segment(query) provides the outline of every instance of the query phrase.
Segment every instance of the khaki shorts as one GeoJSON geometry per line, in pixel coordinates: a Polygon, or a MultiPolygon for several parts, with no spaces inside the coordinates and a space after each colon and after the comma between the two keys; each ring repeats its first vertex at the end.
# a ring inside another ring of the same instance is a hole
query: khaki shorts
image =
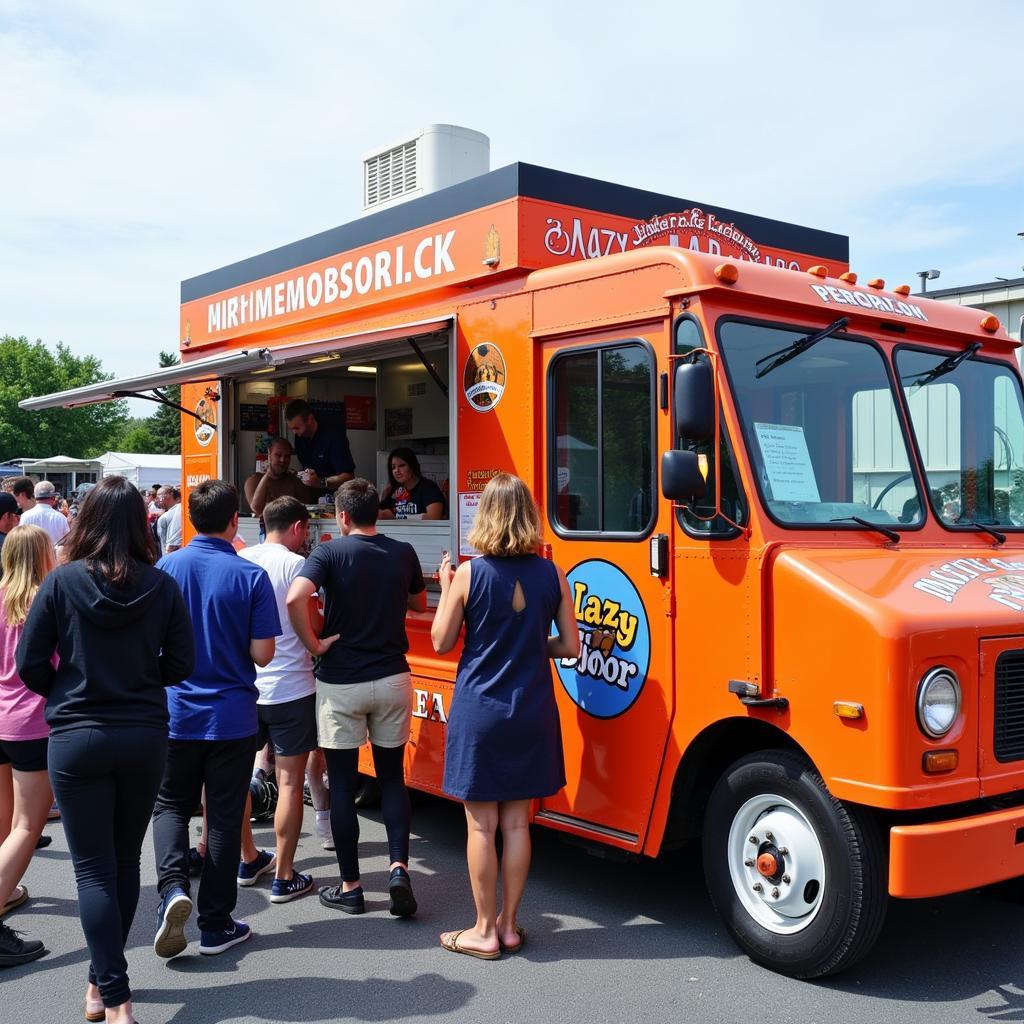
{"type": "Polygon", "coordinates": [[[332,684],[316,680],[316,703],[317,725],[320,746],[329,749],[352,749],[362,745],[368,740],[379,747],[394,748],[408,742],[410,735],[411,709],[411,674],[406,672],[373,680],[351,684],[332,684]]]}

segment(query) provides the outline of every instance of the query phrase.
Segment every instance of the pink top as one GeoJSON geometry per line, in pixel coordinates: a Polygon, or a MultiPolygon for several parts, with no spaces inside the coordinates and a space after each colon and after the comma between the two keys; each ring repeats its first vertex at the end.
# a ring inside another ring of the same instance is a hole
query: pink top
{"type": "Polygon", "coordinates": [[[28,690],[17,675],[15,661],[15,652],[22,630],[22,626],[10,626],[6,624],[3,607],[3,596],[0,592],[0,740],[11,741],[25,741],[43,738],[49,736],[49,728],[44,719],[45,698],[28,690]]]}

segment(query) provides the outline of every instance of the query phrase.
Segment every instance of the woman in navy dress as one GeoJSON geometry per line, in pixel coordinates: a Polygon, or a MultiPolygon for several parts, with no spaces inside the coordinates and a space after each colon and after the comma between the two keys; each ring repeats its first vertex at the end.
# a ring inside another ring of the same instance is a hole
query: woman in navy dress
{"type": "Polygon", "coordinates": [[[498,474],[486,486],[469,541],[482,555],[453,570],[446,554],[440,568],[441,597],[431,631],[435,650],[440,654],[454,648],[464,623],[466,631],[446,733],[444,791],[464,802],[468,825],[467,858],[477,917],[474,927],[442,934],[440,943],[448,950],[487,959],[520,949],[526,935],[516,921],[530,863],[529,801],[554,794],[565,785],[563,751],[549,659],[579,656],[579,634],[568,584],[560,568],[536,554],[541,542],[538,510],[525,483],[514,475],[498,474]],[[498,862],[495,839],[499,827],[503,838],[501,870],[503,909],[497,910],[498,862]],[[553,621],[558,635],[550,636],[553,621]]]}

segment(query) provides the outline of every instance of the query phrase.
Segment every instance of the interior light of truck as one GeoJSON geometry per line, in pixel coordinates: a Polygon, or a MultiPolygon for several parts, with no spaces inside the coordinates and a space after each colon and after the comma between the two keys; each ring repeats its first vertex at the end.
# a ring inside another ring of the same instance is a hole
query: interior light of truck
{"type": "Polygon", "coordinates": [[[917,692],[917,718],[919,726],[926,735],[932,738],[940,738],[948,733],[959,715],[961,703],[961,688],[957,677],[949,668],[937,667],[928,671],[922,679],[917,692]]]}
{"type": "Polygon", "coordinates": [[[707,480],[709,468],[707,455],[704,453],[698,453],[697,457],[698,465],[698,469],[706,483],[707,480]]]}
{"type": "Polygon", "coordinates": [[[849,284],[856,284],[858,278],[856,273],[848,271],[839,276],[839,280],[849,284]]]}
{"type": "Polygon", "coordinates": [[[728,263],[724,263],[715,268],[714,273],[717,278],[724,283],[729,284],[737,283],[739,273],[738,269],[734,264],[728,263]]]}
{"type": "Polygon", "coordinates": [[[922,760],[923,770],[927,773],[937,773],[955,770],[958,766],[958,750],[942,750],[940,751],[929,751],[924,754],[922,760]]]}
{"type": "Polygon", "coordinates": [[[376,374],[377,368],[373,366],[359,365],[350,365],[345,368],[350,372],[370,374],[376,374]]]}
{"type": "Polygon", "coordinates": [[[834,712],[838,717],[846,719],[859,719],[863,717],[864,713],[864,708],[862,704],[856,702],[846,701],[836,701],[833,705],[834,712]]]}
{"type": "Polygon", "coordinates": [[[808,268],[808,274],[821,278],[825,278],[829,275],[826,267],[822,265],[815,265],[808,268]]]}
{"type": "Polygon", "coordinates": [[[885,285],[884,279],[876,278],[870,280],[867,282],[868,286],[874,289],[884,289],[885,285]]]}
{"type": "Polygon", "coordinates": [[[1001,323],[997,316],[990,314],[981,320],[980,325],[983,330],[993,333],[999,330],[1001,323]]]}
{"type": "Polygon", "coordinates": [[[893,290],[893,292],[900,295],[907,296],[910,294],[911,290],[910,286],[906,284],[902,284],[897,286],[893,290]]]}

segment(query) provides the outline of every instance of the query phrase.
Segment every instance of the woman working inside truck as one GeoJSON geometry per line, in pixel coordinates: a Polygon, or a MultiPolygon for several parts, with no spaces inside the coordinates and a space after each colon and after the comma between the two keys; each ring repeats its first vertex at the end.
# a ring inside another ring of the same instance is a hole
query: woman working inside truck
{"type": "Polygon", "coordinates": [[[416,455],[410,448],[400,447],[391,451],[388,459],[389,481],[383,490],[379,514],[379,519],[411,519],[442,520],[448,518],[444,494],[436,483],[422,476],[420,464],[416,455]]]}

